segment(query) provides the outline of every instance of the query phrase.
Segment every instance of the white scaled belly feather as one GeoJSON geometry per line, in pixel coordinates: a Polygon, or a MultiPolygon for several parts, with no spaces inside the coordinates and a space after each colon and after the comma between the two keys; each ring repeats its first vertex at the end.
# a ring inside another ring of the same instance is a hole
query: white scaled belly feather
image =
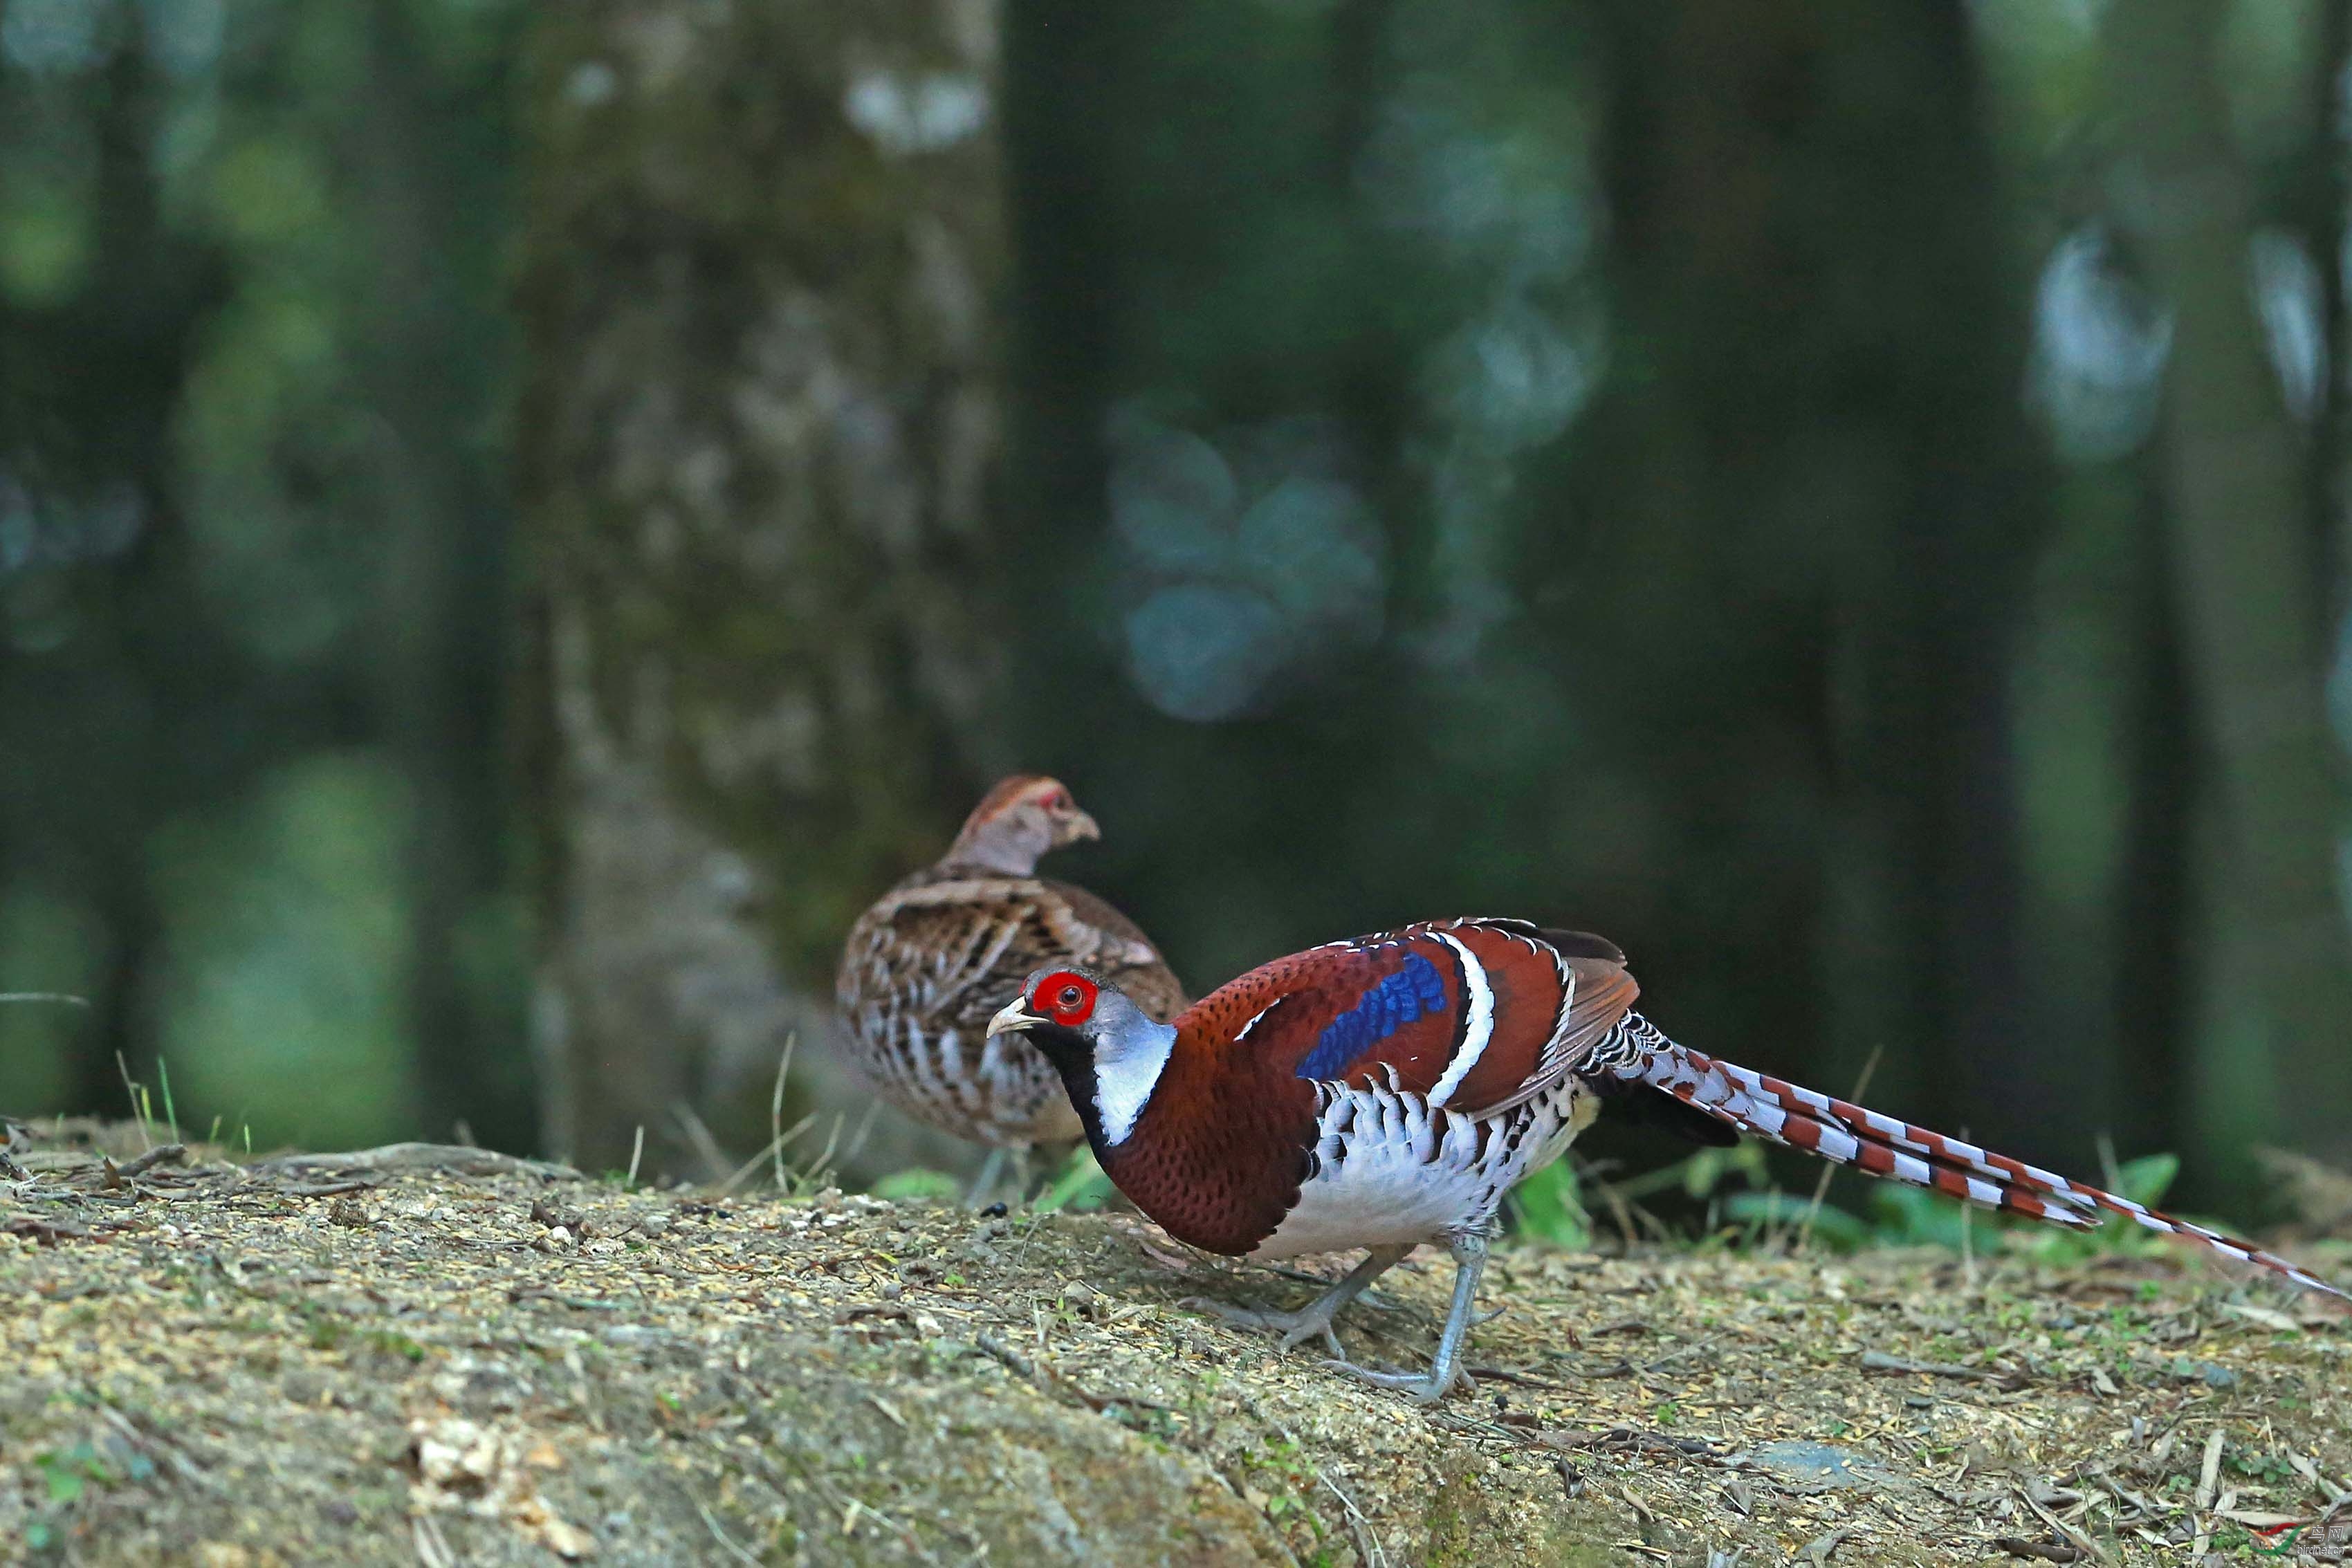
{"type": "Polygon", "coordinates": [[[1302,1187],[1298,1203],[1250,1257],[1272,1260],[1311,1253],[1433,1241],[1451,1234],[1486,1228],[1509,1187],[1561,1154],[1591,1115],[1579,1085],[1570,1078],[1555,1089],[1492,1120],[1481,1150],[1476,1119],[1429,1104],[1422,1096],[1373,1086],[1331,1087],[1318,1120],[1318,1171],[1302,1187]]]}

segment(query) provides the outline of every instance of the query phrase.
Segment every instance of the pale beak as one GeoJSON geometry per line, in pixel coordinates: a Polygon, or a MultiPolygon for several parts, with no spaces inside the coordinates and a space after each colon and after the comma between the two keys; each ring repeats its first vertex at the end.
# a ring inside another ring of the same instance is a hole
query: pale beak
{"type": "Polygon", "coordinates": [[[1002,1033],[1023,1030],[1046,1022],[1045,1019],[1025,1011],[1021,998],[1017,998],[992,1017],[986,1031],[986,1038],[993,1038],[1002,1033]]]}
{"type": "Polygon", "coordinates": [[[1066,831],[1072,840],[1099,840],[1101,835],[1097,823],[1088,813],[1081,810],[1073,812],[1067,820],[1066,831]]]}

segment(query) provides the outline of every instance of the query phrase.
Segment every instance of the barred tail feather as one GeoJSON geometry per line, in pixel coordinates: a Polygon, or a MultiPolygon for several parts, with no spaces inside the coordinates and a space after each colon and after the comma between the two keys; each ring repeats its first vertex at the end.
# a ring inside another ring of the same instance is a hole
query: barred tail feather
{"type": "Polygon", "coordinates": [[[2094,1228],[2099,1221],[2089,1202],[2053,1191],[2032,1189],[1996,1166],[1944,1153],[1917,1142],[1915,1129],[1873,1113],[1870,1123],[1851,1120],[1833,1109],[1839,1103],[1657,1038],[1627,1073],[1739,1130],[1876,1176],[1930,1188],[1984,1207],[2007,1209],[2078,1229],[2094,1228]],[[1888,1124],[1902,1129],[1901,1137],[1885,1130],[1888,1124]]]}
{"type": "Polygon", "coordinates": [[[2148,1229],[2186,1238],[2233,1260],[2258,1265],[2305,1287],[2352,1301],[2352,1294],[2242,1240],[2148,1208],[2135,1201],[1845,1102],[1677,1045],[1637,1015],[1628,1015],[1610,1068],[1620,1077],[1648,1084],[1739,1130],[1882,1176],[1935,1189],[1958,1199],[2077,1228],[2095,1227],[2100,1209],[2128,1218],[2148,1229]]]}

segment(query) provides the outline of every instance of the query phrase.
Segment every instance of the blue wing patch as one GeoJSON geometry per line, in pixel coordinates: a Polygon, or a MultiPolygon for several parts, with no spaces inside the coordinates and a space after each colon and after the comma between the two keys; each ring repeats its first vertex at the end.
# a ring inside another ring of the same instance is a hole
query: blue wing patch
{"type": "Polygon", "coordinates": [[[1429,959],[1417,953],[1409,955],[1401,968],[1367,991],[1355,1006],[1336,1018],[1321,1031],[1316,1046],[1298,1065],[1295,1074],[1303,1079],[1335,1079],[1363,1052],[1398,1029],[1445,1006],[1444,981],[1429,959]]]}

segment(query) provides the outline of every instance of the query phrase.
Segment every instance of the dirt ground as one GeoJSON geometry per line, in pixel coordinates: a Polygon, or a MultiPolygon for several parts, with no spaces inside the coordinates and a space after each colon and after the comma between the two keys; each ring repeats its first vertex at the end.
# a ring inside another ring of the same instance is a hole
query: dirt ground
{"type": "MultiPolygon", "coordinates": [[[[37,1144],[0,1168],[0,1562],[163,1564],[829,1563],[1815,1564],[2344,1561],[2352,1521],[2352,1323],[2309,1299],[2160,1256],[2052,1270],[1929,1254],[1779,1258],[1706,1250],[1608,1257],[1507,1251],[1489,1272],[1486,1304],[1506,1309],[1472,1338],[1477,1388],[1427,1412],[1180,1304],[1190,1295],[1296,1303],[1307,1283],[1188,1252],[1132,1215],[998,1217],[849,1196],[637,1191],[471,1151],[412,1146],[318,1160],[233,1165],[214,1149],[141,1165],[135,1131],[95,1149],[37,1144]]],[[[1341,1322],[1352,1355],[1417,1367],[1430,1350],[1449,1270],[1419,1259],[1341,1322]]]]}

